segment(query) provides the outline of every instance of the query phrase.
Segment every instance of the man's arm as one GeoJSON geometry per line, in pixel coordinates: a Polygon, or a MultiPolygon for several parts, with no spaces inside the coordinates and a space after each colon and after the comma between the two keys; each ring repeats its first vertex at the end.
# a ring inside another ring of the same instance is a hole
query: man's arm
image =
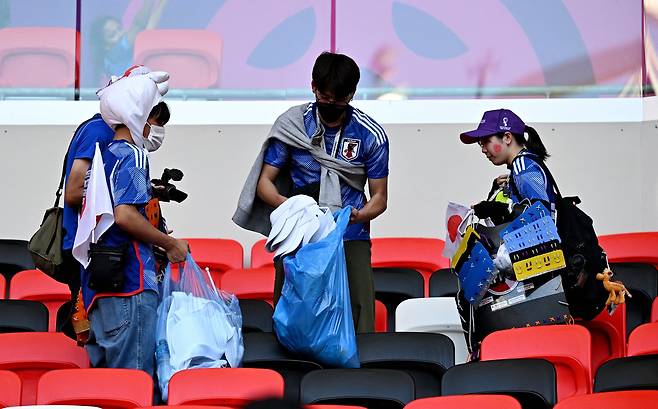
{"type": "Polygon", "coordinates": [[[257,186],[257,194],[260,199],[267,204],[276,208],[284,202],[287,198],[279,193],[274,183],[280,171],[280,169],[274,166],[266,164],[264,164],[260,174],[257,186]]]}
{"type": "Polygon", "coordinates": [[[375,218],[384,212],[387,207],[387,185],[388,177],[376,179],[368,179],[368,186],[371,197],[369,199],[361,210],[353,209],[351,215],[350,222],[355,223],[360,223],[369,221],[375,218]]]}
{"type": "Polygon", "coordinates": [[[84,189],[84,181],[88,170],[91,164],[91,161],[87,159],[75,159],[72,166],[70,173],[66,181],[64,196],[65,204],[74,208],[79,208],[82,204],[84,189]]]}
{"type": "Polygon", "coordinates": [[[152,226],[146,218],[139,212],[135,206],[124,204],[115,207],[114,212],[115,222],[120,229],[138,240],[155,245],[164,249],[167,253],[168,258],[170,262],[176,263],[185,261],[189,248],[188,243],[184,240],[174,238],[164,233],[152,226]]]}

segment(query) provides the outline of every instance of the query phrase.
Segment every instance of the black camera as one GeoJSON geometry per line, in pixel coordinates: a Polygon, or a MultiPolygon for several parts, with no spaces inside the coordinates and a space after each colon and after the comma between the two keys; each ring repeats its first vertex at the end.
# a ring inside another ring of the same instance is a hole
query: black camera
{"type": "Polygon", "coordinates": [[[188,196],[188,194],[176,188],[170,181],[171,180],[178,182],[182,179],[184,175],[182,171],[178,169],[169,169],[165,168],[160,179],[152,179],[151,181],[153,188],[153,196],[164,202],[174,201],[179,203],[185,200],[188,196]]]}

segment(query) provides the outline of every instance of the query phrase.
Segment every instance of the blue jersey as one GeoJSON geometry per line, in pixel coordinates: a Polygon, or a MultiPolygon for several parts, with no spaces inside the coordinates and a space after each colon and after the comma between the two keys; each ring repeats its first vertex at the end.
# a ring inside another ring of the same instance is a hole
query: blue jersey
{"type": "MultiPolygon", "coordinates": [[[[123,140],[119,140],[111,143],[103,154],[103,159],[107,181],[114,207],[121,205],[133,205],[146,219],[145,206],[151,198],[151,189],[147,151],[123,140]]],[[[136,240],[114,224],[102,236],[99,241],[101,245],[114,247],[127,246],[126,258],[124,268],[124,287],[120,292],[97,294],[88,288],[89,276],[85,271],[82,276],[82,282],[83,296],[86,308],[90,308],[95,298],[103,296],[124,296],[133,295],[145,290],[158,291],[155,267],[155,261],[151,244],[136,240]]]]}
{"type": "MultiPolygon", "coordinates": [[[[65,171],[65,178],[68,179],[75,159],[85,159],[91,162],[95,152],[95,145],[98,141],[101,152],[105,151],[108,144],[113,140],[114,132],[103,120],[100,114],[96,114],[85,123],[81,125],[73,137],[68,153],[65,171]]],[[[62,248],[65,250],[71,250],[73,246],[78,224],[78,209],[70,207],[64,202],[63,209],[63,222],[64,234],[62,248]]]]}
{"type": "Polygon", "coordinates": [[[552,211],[555,210],[556,195],[553,187],[544,171],[537,161],[540,160],[538,156],[526,151],[522,151],[513,161],[511,167],[510,165],[512,182],[516,189],[511,189],[511,198],[515,204],[525,199],[533,200],[540,200],[549,204],[552,211]]]}
{"type": "MultiPolygon", "coordinates": [[[[389,151],[388,138],[382,127],[366,114],[355,108],[348,106],[345,122],[342,130],[329,128],[323,129],[325,150],[328,154],[350,163],[364,167],[368,179],[380,179],[388,176],[388,161],[389,151]]],[[[320,181],[320,165],[309,152],[303,149],[291,147],[280,141],[272,139],[265,153],[264,163],[278,168],[282,168],[287,165],[291,165],[291,175],[294,187],[297,189],[320,181]]],[[[346,184],[341,181],[341,193],[343,206],[350,205],[358,209],[362,208],[366,202],[366,197],[364,193],[346,184]]],[[[319,126],[325,128],[320,124],[316,110],[315,103],[310,103],[304,113],[304,120],[306,132],[309,139],[317,132],[319,126]]],[[[370,236],[370,227],[368,222],[349,225],[344,236],[345,240],[368,240],[370,236]]]]}

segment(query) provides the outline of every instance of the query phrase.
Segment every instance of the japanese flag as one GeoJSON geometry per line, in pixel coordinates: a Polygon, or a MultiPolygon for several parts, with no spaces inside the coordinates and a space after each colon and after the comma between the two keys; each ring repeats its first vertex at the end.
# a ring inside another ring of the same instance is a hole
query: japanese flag
{"type": "Polygon", "coordinates": [[[103,233],[107,231],[114,222],[113,207],[107,184],[102,157],[98,143],[96,143],[95,151],[90,170],[85,194],[83,198],[82,208],[79,217],[78,226],[75,238],[72,252],[74,257],[86,268],[89,266],[89,258],[88,253],[91,242],[96,243],[103,233]]]}
{"type": "Polygon", "coordinates": [[[446,212],[446,234],[445,243],[442,255],[450,260],[460,244],[463,232],[459,229],[463,224],[462,222],[469,217],[472,210],[468,207],[449,201],[446,212]]]}

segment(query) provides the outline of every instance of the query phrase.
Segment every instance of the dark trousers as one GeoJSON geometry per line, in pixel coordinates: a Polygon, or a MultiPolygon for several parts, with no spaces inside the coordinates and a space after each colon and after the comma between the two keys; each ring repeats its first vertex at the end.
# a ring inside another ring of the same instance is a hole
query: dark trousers
{"type": "MultiPolygon", "coordinates": [[[[371,263],[371,245],[370,241],[364,240],[357,240],[355,241],[345,241],[344,244],[350,294],[350,298],[355,329],[356,333],[361,333],[374,332],[374,286],[373,273],[371,263]]],[[[283,266],[283,262],[281,256],[275,260],[275,273],[274,300],[275,306],[280,296],[285,276],[283,266]]]]}

